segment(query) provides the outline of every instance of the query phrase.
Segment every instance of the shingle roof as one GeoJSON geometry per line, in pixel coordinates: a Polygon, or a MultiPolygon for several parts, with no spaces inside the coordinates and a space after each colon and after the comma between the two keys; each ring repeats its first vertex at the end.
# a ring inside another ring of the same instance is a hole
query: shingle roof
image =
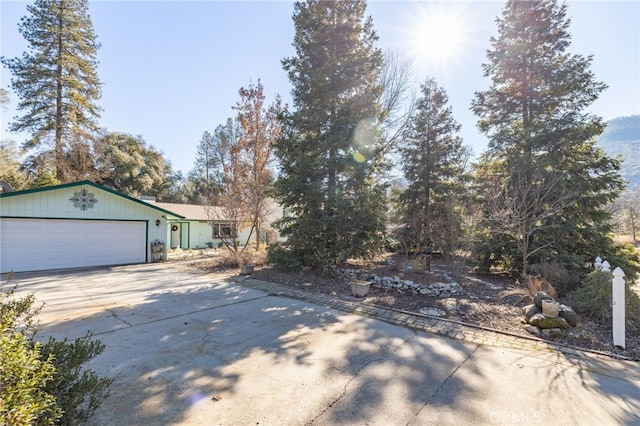
{"type": "Polygon", "coordinates": [[[224,215],[219,207],[212,207],[208,208],[202,205],[184,204],[170,203],[156,202],[151,204],[163,209],[173,212],[182,216],[188,220],[196,220],[207,221],[211,219],[217,220],[224,220],[224,215]],[[211,214],[211,218],[208,215],[211,214]]]}

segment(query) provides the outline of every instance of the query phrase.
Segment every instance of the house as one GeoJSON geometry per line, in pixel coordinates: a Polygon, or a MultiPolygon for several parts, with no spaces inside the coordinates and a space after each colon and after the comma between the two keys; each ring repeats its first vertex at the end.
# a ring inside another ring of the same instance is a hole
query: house
{"type": "MultiPolygon", "coordinates": [[[[251,232],[250,226],[235,226],[233,221],[229,219],[224,209],[216,206],[210,207],[199,205],[156,202],[151,199],[145,200],[162,209],[174,212],[183,218],[169,221],[168,234],[166,239],[168,248],[193,249],[211,247],[219,247],[223,240],[235,239],[243,244],[248,241],[248,244],[255,243],[256,237],[255,231],[251,232]]],[[[274,242],[279,239],[276,231],[271,228],[271,223],[282,215],[282,209],[277,207],[274,203],[269,203],[269,214],[263,229],[260,233],[262,242],[274,242]]]]}
{"type": "MultiPolygon", "coordinates": [[[[235,228],[231,221],[223,219],[225,217],[220,208],[214,207],[210,208],[200,205],[154,202],[153,204],[163,209],[171,210],[182,216],[182,219],[169,222],[169,230],[167,240],[169,248],[180,248],[184,249],[195,248],[205,248],[209,246],[213,246],[217,247],[223,238],[240,240],[244,243],[247,240],[249,229],[245,229],[235,232],[235,228]]],[[[254,236],[251,241],[256,241],[254,236]]]]}
{"type": "MultiPolygon", "coordinates": [[[[158,202],[134,198],[89,181],[66,184],[21,191],[0,193],[0,273],[97,266],[143,263],[166,260],[166,249],[178,247],[182,249],[216,247],[224,239],[234,238],[245,243],[251,229],[245,226],[236,227],[225,215],[222,208],[158,202]]],[[[269,226],[283,211],[271,203],[270,214],[261,232],[261,241],[274,242],[278,240],[277,233],[269,226]]],[[[255,231],[249,241],[255,243],[255,231]]]]}
{"type": "Polygon", "coordinates": [[[172,223],[181,223],[183,216],[154,204],[150,204],[88,181],[0,194],[0,269],[1,273],[95,266],[142,263],[163,260],[165,256],[165,245],[167,241],[167,230],[172,223]]]}

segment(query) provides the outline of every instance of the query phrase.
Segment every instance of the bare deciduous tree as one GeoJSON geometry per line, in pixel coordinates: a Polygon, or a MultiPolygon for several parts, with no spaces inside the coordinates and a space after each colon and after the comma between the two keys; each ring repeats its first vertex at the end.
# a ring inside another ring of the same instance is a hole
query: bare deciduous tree
{"type": "Polygon", "coordinates": [[[263,86],[259,79],[257,85],[251,83],[248,88],[241,88],[239,92],[241,99],[234,108],[238,111],[237,119],[242,130],[242,134],[237,154],[239,171],[243,178],[244,204],[251,221],[251,231],[255,232],[256,250],[259,250],[261,241],[260,232],[267,216],[271,213],[267,193],[274,180],[273,164],[274,160],[273,147],[281,132],[281,125],[277,117],[283,110],[281,99],[277,95],[274,104],[266,106],[263,86]]]}
{"type": "Polygon", "coordinates": [[[496,180],[487,197],[488,223],[490,231],[509,236],[515,241],[522,260],[522,272],[523,278],[527,279],[529,258],[536,252],[549,246],[551,242],[532,247],[533,238],[535,234],[544,229],[556,225],[548,220],[576,202],[579,197],[578,193],[568,190],[561,183],[561,177],[555,174],[549,173],[531,166],[527,168],[520,168],[507,183],[501,184],[496,180]]]}
{"type": "Polygon", "coordinates": [[[248,88],[243,87],[239,90],[240,100],[233,108],[238,111],[236,120],[230,120],[227,125],[228,129],[238,129],[238,131],[216,132],[213,151],[218,158],[217,163],[221,168],[221,177],[220,182],[222,193],[216,197],[208,197],[206,208],[210,223],[214,226],[221,223],[228,223],[232,229],[229,235],[221,235],[220,239],[239,264],[243,263],[249,241],[255,235],[256,251],[260,250],[260,233],[272,207],[267,194],[274,180],[273,167],[273,145],[280,135],[281,127],[277,117],[282,110],[282,105],[279,95],[273,104],[266,106],[263,86],[259,79],[257,84],[250,84],[248,88]],[[237,240],[239,229],[250,228],[243,241],[237,240]]]}

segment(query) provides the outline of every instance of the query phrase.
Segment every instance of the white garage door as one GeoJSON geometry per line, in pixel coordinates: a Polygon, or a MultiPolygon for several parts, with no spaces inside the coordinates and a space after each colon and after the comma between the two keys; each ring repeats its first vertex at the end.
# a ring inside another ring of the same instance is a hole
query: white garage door
{"type": "Polygon", "coordinates": [[[15,272],[92,266],[141,263],[146,262],[146,227],[144,222],[130,222],[83,220],[21,219],[6,219],[0,219],[0,268],[3,273],[13,270],[15,272]]]}

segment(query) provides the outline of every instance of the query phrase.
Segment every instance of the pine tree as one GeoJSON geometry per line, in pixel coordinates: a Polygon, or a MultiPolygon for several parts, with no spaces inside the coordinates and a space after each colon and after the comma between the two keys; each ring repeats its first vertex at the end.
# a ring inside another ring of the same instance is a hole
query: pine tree
{"type": "Polygon", "coordinates": [[[88,0],[36,0],[34,4],[26,6],[30,16],[23,17],[19,25],[19,31],[29,44],[29,52],[24,52],[21,58],[8,59],[3,57],[1,62],[13,72],[11,86],[19,98],[17,109],[25,113],[10,124],[10,130],[15,132],[30,131],[31,137],[24,145],[25,149],[52,147],[57,181],[66,182],[64,163],[66,151],[71,140],[88,138],[96,132],[99,109],[96,103],[101,94],[101,84],[98,78],[96,55],[99,47],[88,10],[88,0]]]}
{"type": "Polygon", "coordinates": [[[303,265],[319,268],[354,257],[364,256],[374,250],[384,228],[384,188],[378,179],[382,164],[380,148],[381,88],[380,79],[383,63],[382,53],[374,45],[377,39],[371,18],[365,18],[366,1],[333,2],[314,0],[295,4],[293,17],[295,29],[294,45],[297,56],[284,59],[283,65],[293,86],[292,94],[295,111],[284,115],[282,136],[276,145],[276,153],[280,161],[281,173],[276,185],[276,196],[291,215],[280,223],[281,233],[288,238],[288,244],[303,265]]]}
{"type": "Polygon", "coordinates": [[[404,176],[408,184],[400,198],[404,213],[407,234],[402,239],[407,242],[411,240],[416,247],[428,244],[437,249],[451,252],[455,246],[455,236],[461,235],[461,220],[459,203],[463,193],[465,177],[465,168],[469,155],[469,150],[463,146],[461,138],[456,135],[461,127],[453,117],[446,92],[431,78],[421,85],[421,96],[418,100],[415,110],[403,135],[403,140],[400,146],[404,176]]]}
{"type": "Polygon", "coordinates": [[[195,164],[195,172],[207,182],[211,179],[212,167],[214,156],[212,152],[213,146],[213,137],[209,131],[204,131],[196,149],[195,164]]]}
{"type": "MultiPolygon", "coordinates": [[[[512,211],[511,217],[520,217],[520,230],[511,237],[513,246],[525,243],[520,269],[526,276],[528,259],[536,262],[555,261],[571,268],[579,268],[612,245],[607,235],[610,229],[605,206],[616,197],[622,186],[618,162],[608,157],[596,147],[594,137],[603,132],[604,126],[601,119],[590,114],[587,109],[607,86],[597,81],[589,68],[593,58],[569,53],[570,38],[566,4],[558,5],[555,0],[515,1],[507,1],[501,18],[497,20],[498,36],[491,39],[491,47],[487,54],[488,62],[483,65],[484,75],[492,80],[488,90],[476,93],[472,108],[479,119],[477,127],[489,137],[489,149],[482,162],[494,164],[484,170],[494,170],[487,192],[503,198],[502,208],[518,205],[519,212],[512,211]],[[504,200],[504,194],[511,194],[511,202],[504,200]]],[[[496,240],[503,238],[499,226],[493,229],[496,240]]]]}

